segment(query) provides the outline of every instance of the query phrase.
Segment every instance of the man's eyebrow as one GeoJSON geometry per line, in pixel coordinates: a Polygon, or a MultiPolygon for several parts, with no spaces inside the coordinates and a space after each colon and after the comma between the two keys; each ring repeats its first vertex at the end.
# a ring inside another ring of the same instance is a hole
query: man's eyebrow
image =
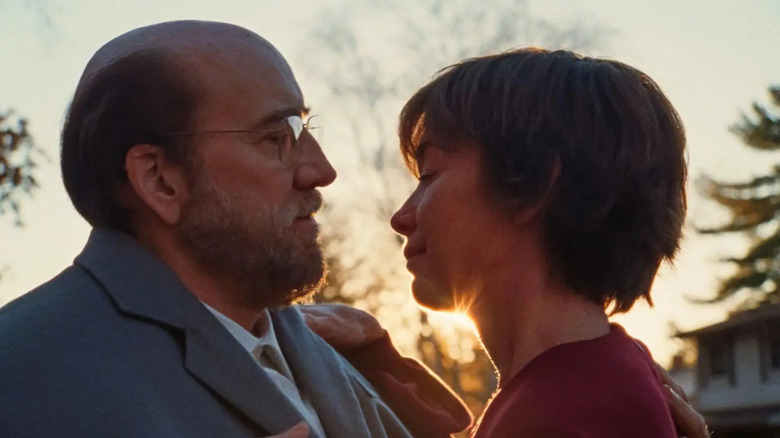
{"type": "Polygon", "coordinates": [[[278,122],[286,118],[286,117],[298,115],[304,118],[310,114],[310,107],[306,106],[297,106],[293,107],[289,107],[276,110],[256,120],[252,125],[254,127],[260,127],[273,122],[278,122]]]}

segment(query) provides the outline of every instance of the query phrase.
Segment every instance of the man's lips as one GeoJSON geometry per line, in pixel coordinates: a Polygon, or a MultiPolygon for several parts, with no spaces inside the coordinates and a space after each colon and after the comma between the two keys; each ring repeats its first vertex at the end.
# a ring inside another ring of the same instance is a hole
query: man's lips
{"type": "Polygon", "coordinates": [[[312,213],[300,215],[296,217],[295,218],[293,222],[294,225],[316,225],[316,221],[314,218],[314,212],[312,212],[312,213]]]}
{"type": "Polygon", "coordinates": [[[303,198],[301,203],[300,203],[297,216],[294,218],[294,222],[315,222],[314,218],[315,214],[319,211],[322,205],[322,199],[320,194],[316,190],[303,198]]]}

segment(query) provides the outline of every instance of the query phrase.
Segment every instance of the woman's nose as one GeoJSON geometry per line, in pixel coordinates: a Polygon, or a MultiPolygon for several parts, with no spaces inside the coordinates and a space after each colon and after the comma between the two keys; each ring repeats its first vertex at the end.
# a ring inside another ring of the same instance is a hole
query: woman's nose
{"type": "Polygon", "coordinates": [[[411,204],[412,198],[409,198],[391,218],[390,224],[394,231],[404,236],[409,236],[416,229],[416,211],[411,204]]]}

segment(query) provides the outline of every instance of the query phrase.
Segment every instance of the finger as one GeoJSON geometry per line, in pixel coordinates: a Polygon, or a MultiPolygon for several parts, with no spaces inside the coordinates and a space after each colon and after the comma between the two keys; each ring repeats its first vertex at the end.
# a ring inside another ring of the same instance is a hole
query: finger
{"type": "Polygon", "coordinates": [[[345,327],[339,327],[339,325],[331,319],[315,316],[307,316],[305,322],[309,329],[332,345],[334,342],[338,343],[345,330],[345,327]]]}
{"type": "Polygon", "coordinates": [[[665,395],[668,404],[673,418],[677,426],[683,433],[683,435],[689,438],[711,438],[703,417],[687,402],[668,385],[664,385],[666,390],[665,395]]]}
{"type": "Polygon", "coordinates": [[[287,431],[277,435],[271,436],[267,438],[309,438],[309,429],[308,425],[304,422],[300,422],[287,431]]]}
{"type": "Polygon", "coordinates": [[[306,325],[313,331],[321,336],[325,333],[332,331],[344,325],[348,322],[330,313],[324,313],[317,311],[307,311],[302,312],[306,325]]]}
{"type": "Polygon", "coordinates": [[[325,311],[318,305],[299,305],[298,307],[305,318],[314,317],[326,317],[333,314],[331,312],[325,311]]]}
{"type": "Polygon", "coordinates": [[[329,319],[328,317],[314,312],[307,311],[302,313],[305,322],[310,328],[314,325],[318,326],[322,325],[329,319]]]}
{"type": "Polygon", "coordinates": [[[328,305],[314,305],[300,306],[304,317],[307,324],[311,329],[319,334],[320,329],[341,333],[342,336],[346,335],[350,335],[355,332],[360,333],[359,337],[367,342],[379,338],[384,334],[384,330],[381,325],[375,317],[369,313],[344,304],[330,304],[328,305]]]}
{"type": "Polygon", "coordinates": [[[333,331],[350,331],[359,329],[354,319],[347,319],[337,314],[319,309],[307,309],[302,312],[306,325],[313,331],[323,337],[333,331]]]}
{"type": "Polygon", "coordinates": [[[682,398],[686,403],[691,403],[687,395],[681,386],[676,382],[672,378],[669,374],[661,365],[654,361],[654,366],[656,374],[660,380],[662,384],[672,388],[675,394],[682,398]]]}
{"type": "Polygon", "coordinates": [[[363,310],[341,303],[331,303],[327,304],[322,304],[306,305],[298,307],[305,313],[312,313],[316,315],[329,317],[340,320],[351,321],[358,321],[369,320],[376,321],[373,315],[363,310]]]}
{"type": "Polygon", "coordinates": [[[344,312],[359,312],[359,310],[355,309],[350,306],[338,303],[329,303],[325,304],[316,304],[298,305],[297,307],[304,313],[311,313],[319,315],[338,315],[344,312]]]}
{"type": "Polygon", "coordinates": [[[315,333],[336,349],[348,349],[361,347],[383,337],[385,332],[374,316],[367,312],[342,304],[331,304],[327,305],[315,305],[299,306],[308,327],[315,333]]]}

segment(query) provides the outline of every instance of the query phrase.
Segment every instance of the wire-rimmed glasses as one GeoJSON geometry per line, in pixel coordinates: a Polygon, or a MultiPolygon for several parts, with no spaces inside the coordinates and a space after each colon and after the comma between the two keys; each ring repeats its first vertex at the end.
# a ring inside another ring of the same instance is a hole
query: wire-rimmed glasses
{"type": "Polygon", "coordinates": [[[312,115],[304,121],[300,115],[292,115],[286,117],[280,121],[278,126],[273,128],[264,128],[244,130],[216,130],[202,131],[176,132],[161,134],[164,136],[185,136],[202,135],[225,134],[248,134],[247,143],[258,145],[267,141],[273,141],[277,144],[279,160],[284,164],[290,166],[294,165],[297,161],[300,148],[300,137],[304,131],[309,131],[321,129],[319,123],[320,117],[316,115],[312,115]]]}

